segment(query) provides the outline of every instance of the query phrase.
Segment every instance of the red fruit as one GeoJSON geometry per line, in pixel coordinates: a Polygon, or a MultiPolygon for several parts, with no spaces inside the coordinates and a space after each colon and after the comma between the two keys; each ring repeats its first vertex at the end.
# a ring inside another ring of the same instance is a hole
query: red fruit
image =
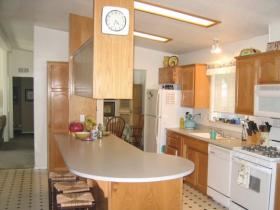
{"type": "Polygon", "coordinates": [[[82,123],[78,122],[71,122],[69,126],[69,130],[72,132],[79,132],[84,130],[84,127],[82,123]]]}

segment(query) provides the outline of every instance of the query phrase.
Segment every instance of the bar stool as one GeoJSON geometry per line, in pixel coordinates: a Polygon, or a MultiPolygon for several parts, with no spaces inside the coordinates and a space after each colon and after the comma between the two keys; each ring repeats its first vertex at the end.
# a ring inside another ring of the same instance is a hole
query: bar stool
{"type": "Polygon", "coordinates": [[[53,187],[55,183],[60,182],[75,182],[77,180],[77,176],[67,171],[57,171],[53,172],[50,172],[49,175],[48,183],[49,191],[49,209],[53,209],[52,206],[53,208],[54,194],[54,189],[53,187]]]}
{"type": "Polygon", "coordinates": [[[55,210],[74,209],[82,209],[80,208],[87,209],[94,209],[95,205],[95,201],[90,191],[90,187],[88,185],[85,181],[78,181],[76,182],[58,182],[54,184],[54,203],[53,207],[55,210]]]}
{"type": "Polygon", "coordinates": [[[57,204],[55,208],[55,210],[78,209],[83,209],[94,210],[95,208],[95,201],[92,195],[92,193],[88,192],[83,192],[79,193],[66,193],[58,194],[56,200],[57,200],[57,204]]]}

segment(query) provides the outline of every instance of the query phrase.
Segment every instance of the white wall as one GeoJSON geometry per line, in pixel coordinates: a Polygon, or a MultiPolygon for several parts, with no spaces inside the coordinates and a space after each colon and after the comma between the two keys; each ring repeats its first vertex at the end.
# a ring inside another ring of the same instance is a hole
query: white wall
{"type": "Polygon", "coordinates": [[[179,59],[181,64],[205,63],[208,64],[213,63],[217,63],[230,61],[234,59],[234,57],[238,56],[241,50],[245,48],[255,48],[265,52],[266,48],[266,45],[268,41],[268,35],[262,35],[264,36],[259,36],[249,39],[223,45],[221,45],[222,50],[222,54],[211,54],[210,51],[210,47],[205,49],[200,50],[187,53],[179,55],[179,59]]]}
{"type": "Polygon", "coordinates": [[[269,24],[269,42],[280,41],[280,22],[277,22],[269,24]]]}
{"type": "Polygon", "coordinates": [[[11,77],[33,77],[33,52],[24,50],[19,50],[13,49],[8,55],[8,61],[9,67],[8,65],[9,75],[11,77]],[[29,70],[29,72],[23,73],[18,72],[18,68],[28,68],[29,70]]]}
{"type": "Polygon", "coordinates": [[[63,31],[56,30],[35,26],[34,29],[34,68],[33,74],[34,76],[34,118],[35,142],[34,146],[35,150],[35,168],[47,168],[47,61],[68,61],[68,33],[63,31]]]}
{"type": "Polygon", "coordinates": [[[170,56],[171,54],[165,52],[148,49],[136,46],[134,49],[134,69],[141,70],[147,70],[146,77],[146,88],[149,89],[157,88],[159,87],[158,80],[158,69],[163,66],[163,57],[166,56],[170,56]]]}

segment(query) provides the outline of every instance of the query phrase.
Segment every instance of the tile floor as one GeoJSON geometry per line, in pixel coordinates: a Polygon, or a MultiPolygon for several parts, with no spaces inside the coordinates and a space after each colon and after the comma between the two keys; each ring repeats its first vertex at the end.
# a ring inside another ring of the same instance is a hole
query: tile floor
{"type": "Polygon", "coordinates": [[[224,207],[210,198],[197,191],[191,187],[185,184],[184,183],[183,196],[183,210],[224,210],[228,209],[224,207]]]}
{"type": "MultiPolygon", "coordinates": [[[[48,210],[48,185],[47,180],[48,174],[46,170],[20,169],[16,169],[12,170],[0,170],[0,210],[18,210],[16,209],[25,210],[48,210]]],[[[226,208],[217,203],[206,196],[198,192],[192,188],[184,184],[183,199],[184,204],[183,206],[183,210],[225,210],[226,208]]]]}
{"type": "Polygon", "coordinates": [[[21,169],[17,169],[13,170],[0,170],[0,210],[18,210],[16,209],[25,210],[48,210],[48,187],[47,178],[48,174],[46,170],[21,169]]]}

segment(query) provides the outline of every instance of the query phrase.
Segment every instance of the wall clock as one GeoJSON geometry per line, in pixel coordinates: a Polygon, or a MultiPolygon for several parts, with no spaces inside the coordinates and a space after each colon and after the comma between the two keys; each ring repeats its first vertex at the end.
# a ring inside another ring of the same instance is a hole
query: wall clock
{"type": "Polygon", "coordinates": [[[119,35],[128,35],[129,29],[129,13],[128,9],[119,7],[105,6],[102,11],[102,33],[108,34],[119,35]]]}

